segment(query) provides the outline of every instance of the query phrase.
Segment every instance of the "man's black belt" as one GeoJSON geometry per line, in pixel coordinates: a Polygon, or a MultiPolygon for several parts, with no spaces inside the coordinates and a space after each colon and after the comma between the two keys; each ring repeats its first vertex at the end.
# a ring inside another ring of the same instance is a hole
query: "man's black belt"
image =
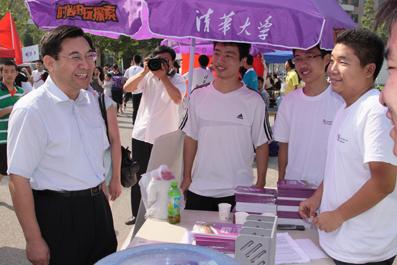
{"type": "Polygon", "coordinates": [[[102,190],[100,185],[97,186],[92,188],[91,188],[83,190],[70,191],[66,191],[42,190],[33,190],[33,193],[39,195],[49,196],[56,197],[92,197],[100,194],[102,190]]]}

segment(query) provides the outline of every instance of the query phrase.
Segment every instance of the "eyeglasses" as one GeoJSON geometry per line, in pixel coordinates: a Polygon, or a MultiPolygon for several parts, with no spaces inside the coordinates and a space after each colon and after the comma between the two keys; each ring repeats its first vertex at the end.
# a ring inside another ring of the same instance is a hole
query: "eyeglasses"
{"type": "Polygon", "coordinates": [[[294,57],[292,60],[294,64],[299,63],[305,62],[312,61],[316,58],[321,56],[321,54],[316,54],[318,55],[310,55],[304,56],[294,57]]]}
{"type": "Polygon", "coordinates": [[[79,53],[73,53],[67,56],[61,55],[58,56],[69,59],[75,63],[78,64],[83,62],[83,56],[89,63],[93,63],[96,61],[97,57],[97,53],[93,51],[87,53],[84,56],[79,53]]]}

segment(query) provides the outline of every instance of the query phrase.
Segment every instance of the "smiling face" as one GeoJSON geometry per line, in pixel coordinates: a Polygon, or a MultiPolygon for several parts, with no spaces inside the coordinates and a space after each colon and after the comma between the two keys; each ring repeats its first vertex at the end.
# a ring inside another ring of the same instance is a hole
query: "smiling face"
{"type": "Polygon", "coordinates": [[[68,38],[64,39],[61,45],[61,49],[57,57],[59,58],[54,58],[48,55],[44,56],[44,62],[49,72],[52,79],[61,90],[72,99],[77,98],[80,89],[85,89],[88,87],[92,77],[95,66],[95,61],[91,55],[92,51],[87,40],[83,37],[78,37],[74,38],[68,38]]]}
{"type": "Polygon", "coordinates": [[[328,73],[333,90],[342,96],[348,106],[355,102],[356,100],[372,86],[373,80],[373,76],[375,68],[375,64],[369,64],[365,66],[361,66],[359,58],[355,54],[353,49],[346,45],[339,43],[337,43],[332,51],[330,63],[328,67],[328,73]]]}
{"type": "Polygon", "coordinates": [[[382,103],[388,107],[388,116],[391,120],[393,124],[393,127],[390,134],[394,141],[394,153],[397,157],[397,128],[396,130],[397,122],[397,23],[393,23],[392,29],[388,44],[387,56],[388,72],[389,75],[382,93],[380,98],[382,103]]]}
{"type": "Polygon", "coordinates": [[[301,78],[306,84],[310,84],[320,79],[325,79],[325,68],[329,61],[329,55],[321,56],[321,51],[316,47],[309,50],[295,50],[294,59],[296,69],[298,73],[301,78]]]}
{"type": "Polygon", "coordinates": [[[222,79],[238,79],[240,66],[242,65],[242,60],[240,60],[239,48],[235,45],[226,45],[221,43],[217,43],[214,48],[213,60],[212,61],[215,71],[217,75],[217,78],[222,79]]]}

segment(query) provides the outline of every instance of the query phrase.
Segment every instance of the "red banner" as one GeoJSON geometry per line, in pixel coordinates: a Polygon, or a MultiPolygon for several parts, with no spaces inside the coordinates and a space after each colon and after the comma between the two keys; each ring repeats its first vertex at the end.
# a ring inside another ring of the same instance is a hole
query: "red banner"
{"type": "Polygon", "coordinates": [[[18,34],[16,28],[14,20],[13,20],[10,12],[7,12],[4,17],[0,20],[0,46],[4,47],[5,48],[11,49],[15,51],[15,60],[17,64],[21,64],[22,62],[22,48],[21,50],[22,45],[18,34]]]}

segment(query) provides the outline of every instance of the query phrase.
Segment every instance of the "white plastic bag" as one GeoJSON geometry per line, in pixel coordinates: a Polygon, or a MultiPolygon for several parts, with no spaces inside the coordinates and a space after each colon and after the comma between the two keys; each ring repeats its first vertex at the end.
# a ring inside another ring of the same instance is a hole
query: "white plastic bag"
{"type": "Polygon", "coordinates": [[[146,219],[148,217],[166,220],[167,216],[168,191],[170,186],[170,181],[176,178],[166,165],[162,165],[155,170],[143,174],[141,179],[139,182],[140,187],[142,196],[142,200],[145,206],[146,210],[146,219]]]}

